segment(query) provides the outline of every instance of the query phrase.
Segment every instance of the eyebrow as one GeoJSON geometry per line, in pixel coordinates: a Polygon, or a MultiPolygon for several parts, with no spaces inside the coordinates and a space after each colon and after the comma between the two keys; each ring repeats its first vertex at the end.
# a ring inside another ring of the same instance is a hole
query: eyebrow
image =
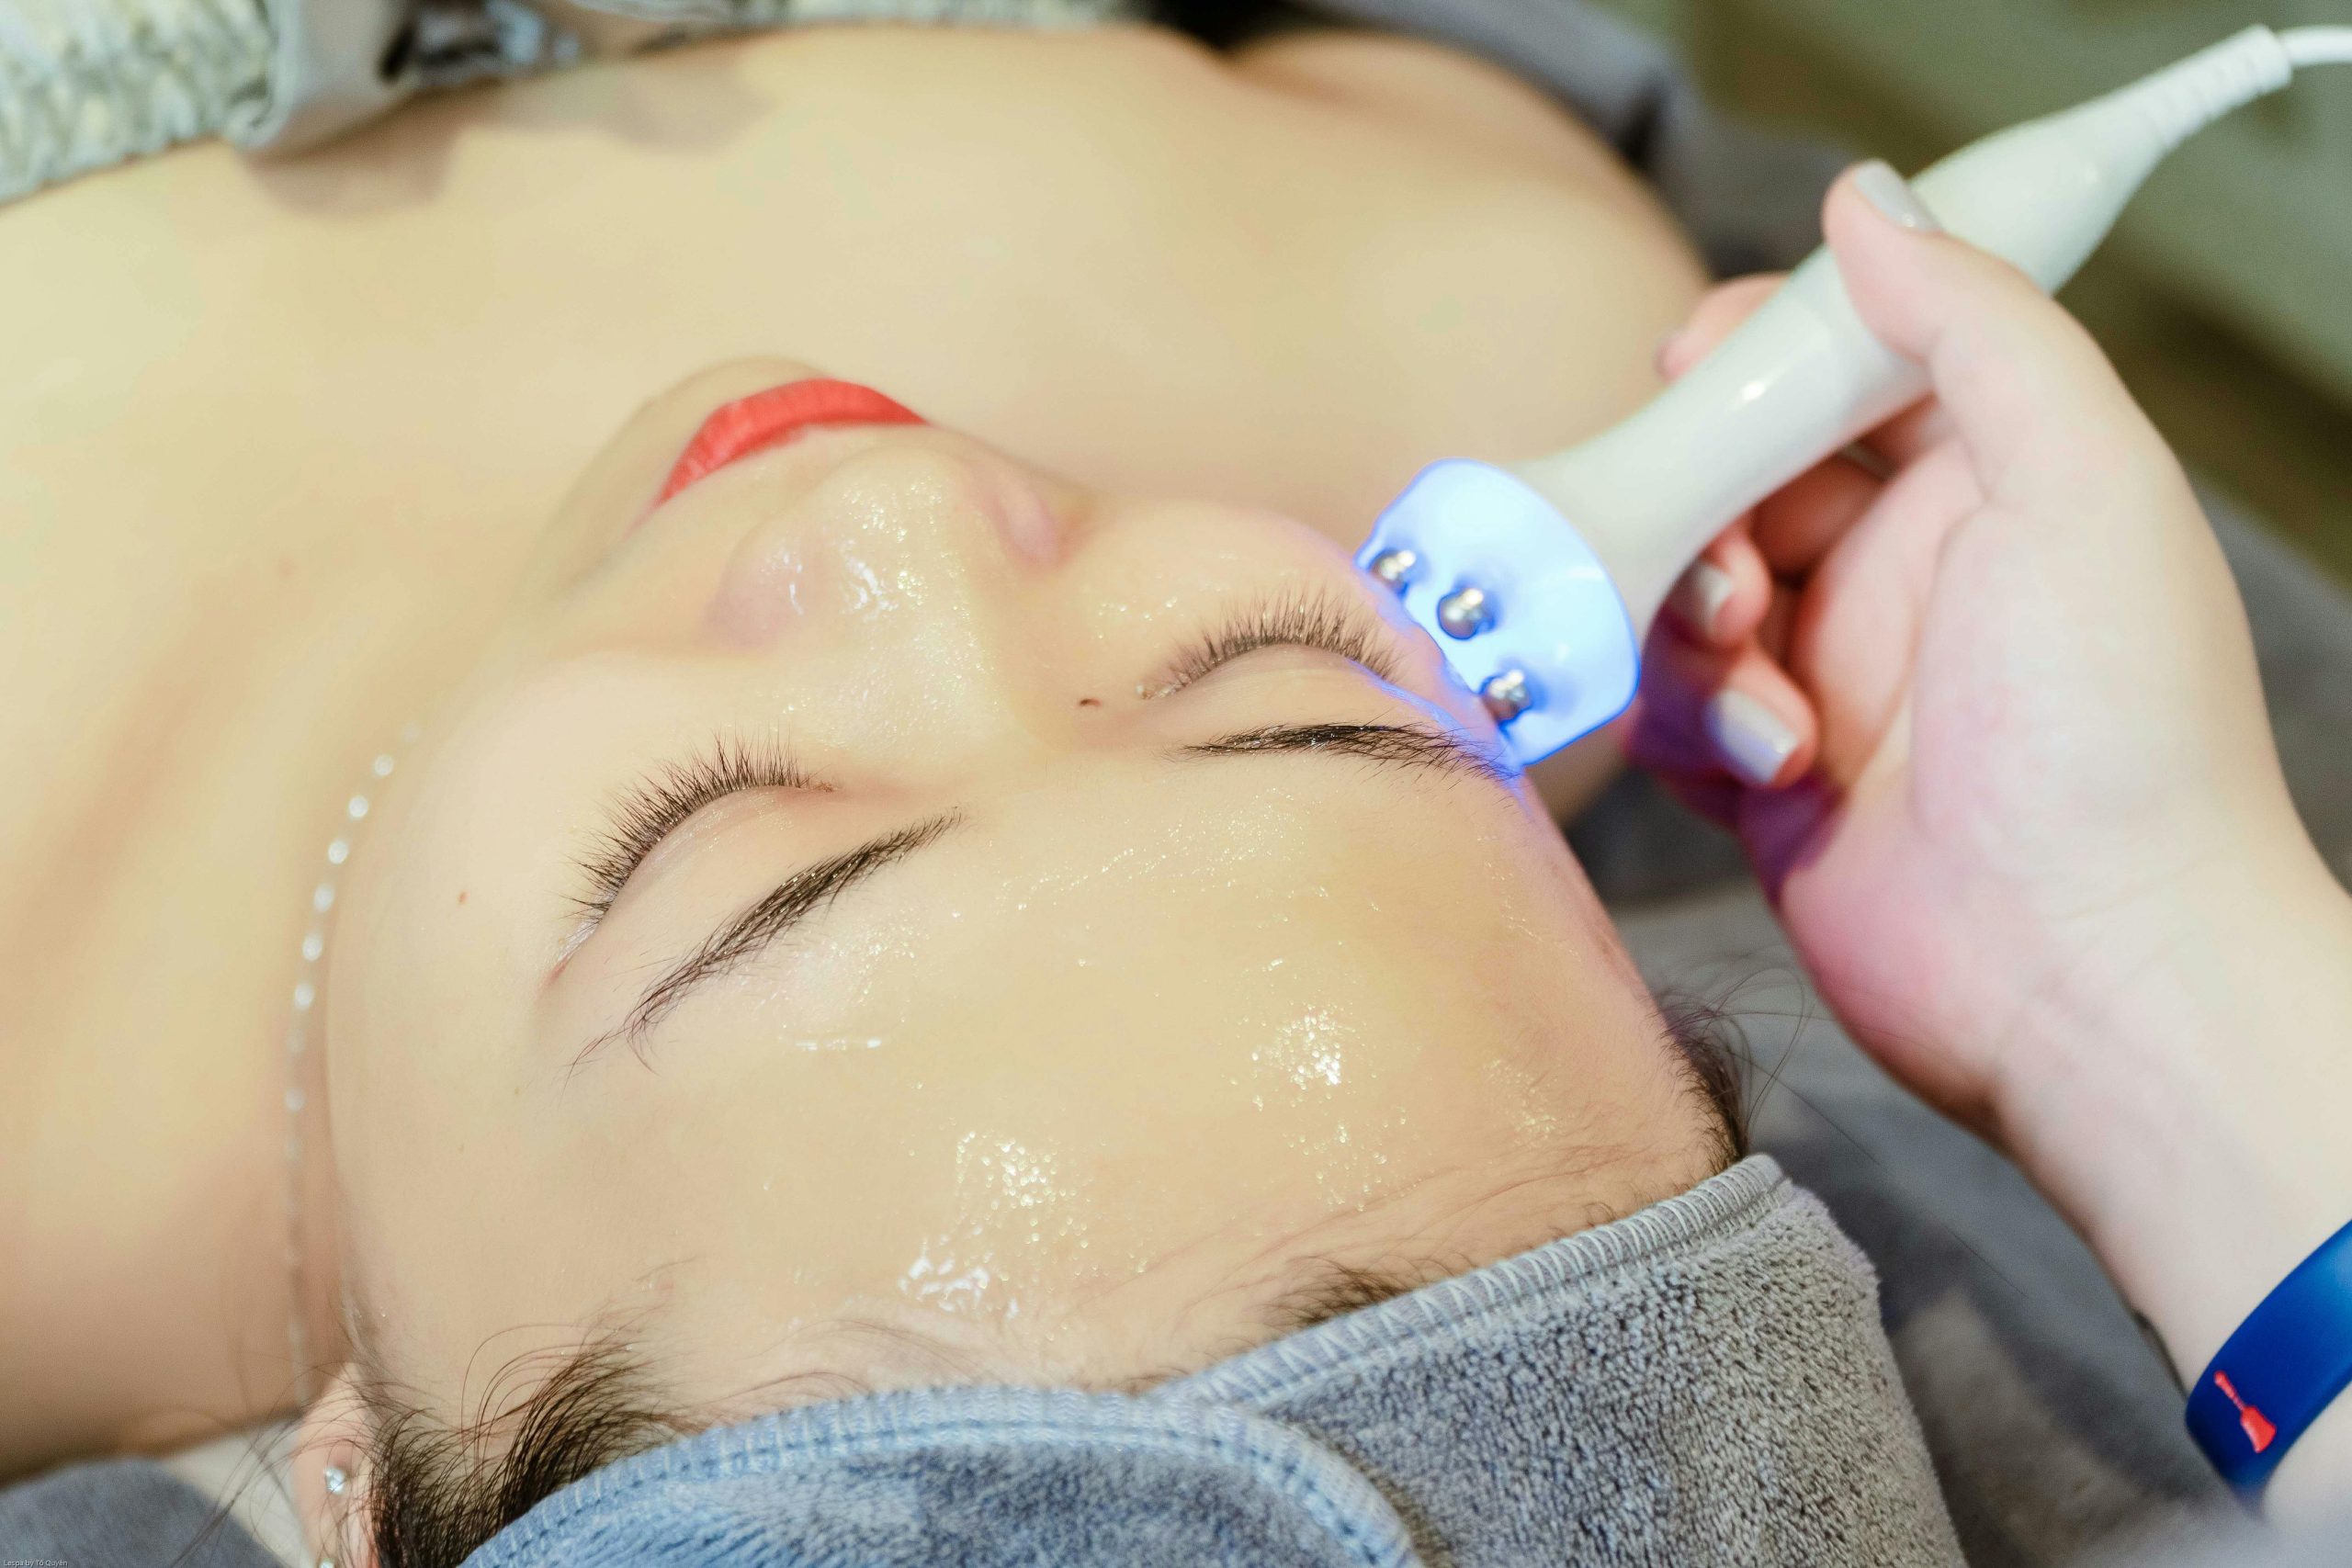
{"type": "MultiPolygon", "coordinates": [[[[621,1023],[592,1040],[574,1058],[574,1069],[616,1041],[639,1048],[655,1027],[698,987],[750,964],[785,934],[820,912],[851,889],[939,840],[967,821],[960,811],[950,811],[883,835],[789,874],[755,903],[727,921],[649,987],[621,1023]]],[[[1508,789],[1517,774],[1465,739],[1434,728],[1364,722],[1269,726],[1171,750],[1165,755],[1176,761],[1283,753],[1325,755],[1476,779],[1508,789]]]]}

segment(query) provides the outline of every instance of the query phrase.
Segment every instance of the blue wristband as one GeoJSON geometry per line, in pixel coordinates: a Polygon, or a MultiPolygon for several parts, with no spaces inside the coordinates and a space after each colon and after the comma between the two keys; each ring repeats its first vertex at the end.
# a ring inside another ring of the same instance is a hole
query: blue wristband
{"type": "Polygon", "coordinates": [[[2225,1481],[2249,1500],[2257,1495],[2290,1447],[2352,1381],[2352,1223],[2313,1250],[2242,1323],[2199,1377],[2188,1396],[2185,1415],[2190,1435],[2225,1481]]]}

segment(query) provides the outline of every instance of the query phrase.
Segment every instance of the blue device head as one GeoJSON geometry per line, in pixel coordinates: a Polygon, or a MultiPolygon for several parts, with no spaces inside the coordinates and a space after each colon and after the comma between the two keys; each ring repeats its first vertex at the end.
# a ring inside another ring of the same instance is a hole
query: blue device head
{"type": "Polygon", "coordinates": [[[1537,491],[1504,469],[1470,460],[1448,459],[1428,466],[1382,513],[1355,561],[1397,592],[1406,610],[1438,643],[1453,675],[1487,704],[1520,766],[1528,766],[1614,718],[1630,703],[1638,681],[1641,649],[1623,601],[1602,563],[1571,525],[1537,491]]]}

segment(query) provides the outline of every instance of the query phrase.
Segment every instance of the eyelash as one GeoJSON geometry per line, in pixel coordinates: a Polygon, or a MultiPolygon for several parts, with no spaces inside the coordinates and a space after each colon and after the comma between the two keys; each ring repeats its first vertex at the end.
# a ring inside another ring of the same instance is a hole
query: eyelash
{"type": "Polygon", "coordinates": [[[1171,663],[1158,684],[1140,694],[1151,697],[1165,696],[1203,678],[1219,667],[1261,648],[1291,645],[1320,649],[1363,666],[1384,681],[1395,682],[1398,674],[1393,647],[1378,620],[1358,601],[1330,591],[1303,590],[1242,605],[1230,613],[1221,627],[1202,636],[1171,663]]]}
{"type": "Polygon", "coordinates": [[[573,901],[589,925],[602,920],[640,863],[662,840],[704,807],[729,795],[752,789],[807,789],[818,786],[788,761],[776,739],[751,740],[719,734],[706,749],[684,761],[668,764],[629,787],[610,807],[608,824],[582,863],[587,889],[573,901]]]}
{"type": "MultiPolygon", "coordinates": [[[[775,739],[753,740],[720,734],[693,757],[665,765],[631,786],[610,805],[608,823],[581,862],[585,889],[571,900],[582,919],[582,935],[602,920],[643,861],[666,837],[703,807],[729,795],[752,789],[808,789],[820,787],[791,763],[775,739]]],[[[1325,650],[1364,666],[1384,681],[1396,679],[1396,656],[1377,620],[1360,603],[1332,592],[1300,590],[1237,606],[1217,627],[1200,636],[1168,666],[1158,684],[1138,689],[1147,697],[1166,696],[1260,648],[1302,645],[1325,650]]]]}

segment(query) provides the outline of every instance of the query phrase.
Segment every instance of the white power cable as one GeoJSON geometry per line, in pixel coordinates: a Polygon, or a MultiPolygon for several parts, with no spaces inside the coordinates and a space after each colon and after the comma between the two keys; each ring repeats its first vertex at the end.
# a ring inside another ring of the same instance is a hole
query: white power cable
{"type": "Polygon", "coordinates": [[[2324,63],[2352,63],[2352,26],[2307,26],[2282,30],[2278,36],[2290,62],[2297,69],[2324,63]]]}

